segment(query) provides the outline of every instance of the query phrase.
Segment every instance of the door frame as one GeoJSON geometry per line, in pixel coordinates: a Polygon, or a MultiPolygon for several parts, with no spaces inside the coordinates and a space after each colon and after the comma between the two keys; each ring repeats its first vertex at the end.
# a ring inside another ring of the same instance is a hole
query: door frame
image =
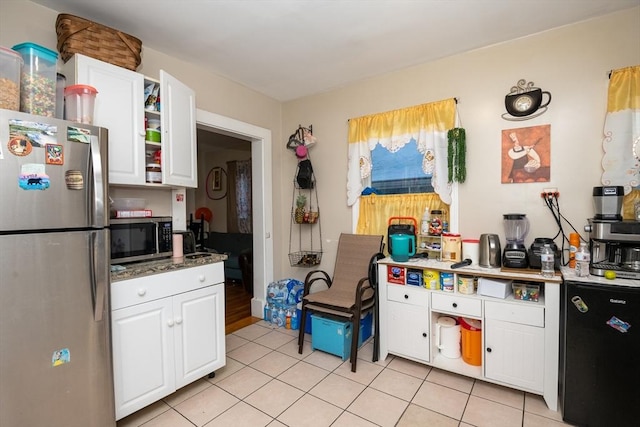
{"type": "Polygon", "coordinates": [[[263,308],[266,301],[266,292],[267,284],[273,282],[273,245],[272,232],[273,228],[272,185],[272,143],[270,130],[256,126],[217,114],[198,109],[196,109],[196,124],[199,129],[206,130],[244,140],[250,141],[251,145],[252,177],[252,197],[253,245],[253,285],[254,291],[251,303],[251,316],[262,318],[263,314],[263,308]]]}

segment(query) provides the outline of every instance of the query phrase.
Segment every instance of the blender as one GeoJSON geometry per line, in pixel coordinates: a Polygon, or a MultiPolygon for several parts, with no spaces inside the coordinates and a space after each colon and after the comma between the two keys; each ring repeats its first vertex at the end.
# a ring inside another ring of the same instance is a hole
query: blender
{"type": "Polygon", "coordinates": [[[512,214],[503,214],[503,221],[506,243],[503,253],[502,266],[509,268],[528,268],[528,257],[527,250],[524,243],[524,240],[529,230],[529,222],[525,214],[512,214]]]}

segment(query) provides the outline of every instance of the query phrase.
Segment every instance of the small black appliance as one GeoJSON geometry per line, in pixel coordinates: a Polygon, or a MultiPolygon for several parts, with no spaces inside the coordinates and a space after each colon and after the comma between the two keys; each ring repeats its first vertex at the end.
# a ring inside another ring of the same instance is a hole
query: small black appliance
{"type": "Polygon", "coordinates": [[[549,245],[554,253],[554,264],[556,270],[560,270],[560,253],[553,239],[549,238],[535,238],[529,249],[528,253],[529,267],[532,269],[541,269],[541,260],[540,255],[543,248],[545,244],[549,245]]]}
{"type": "Polygon", "coordinates": [[[512,268],[528,268],[528,255],[527,250],[524,244],[524,240],[529,230],[529,222],[525,214],[512,213],[503,215],[503,222],[505,233],[506,244],[503,253],[502,263],[503,267],[512,268]]]}

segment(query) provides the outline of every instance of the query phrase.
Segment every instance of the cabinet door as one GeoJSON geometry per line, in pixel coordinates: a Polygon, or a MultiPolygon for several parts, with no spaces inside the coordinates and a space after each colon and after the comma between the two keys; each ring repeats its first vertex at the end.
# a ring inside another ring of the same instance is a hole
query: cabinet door
{"type": "Polygon", "coordinates": [[[108,128],[109,158],[109,184],[132,184],[141,185],[145,183],[144,146],[144,112],[143,108],[144,78],[141,74],[88,57],[81,55],[75,55],[75,82],[79,84],[86,84],[95,87],[98,92],[95,102],[94,113],[94,125],[108,128]]]}
{"type": "Polygon", "coordinates": [[[544,383],[544,328],[518,324],[491,319],[485,319],[485,377],[537,392],[542,392],[544,383]]]}
{"type": "Polygon", "coordinates": [[[162,144],[162,175],[164,184],[186,187],[197,187],[197,152],[195,98],[195,92],[184,84],[167,73],[161,70],[160,77],[162,144]]]}
{"type": "Polygon", "coordinates": [[[387,325],[387,331],[388,351],[394,354],[405,356],[425,362],[429,362],[429,312],[427,307],[413,305],[391,301],[387,301],[388,318],[387,325]]]}
{"type": "Polygon", "coordinates": [[[173,325],[171,297],[112,311],[112,336],[116,418],[120,419],[162,398],[175,390],[174,355],[173,325]]]}
{"type": "Polygon", "coordinates": [[[176,387],[179,388],[196,380],[225,365],[224,306],[224,284],[216,285],[174,296],[173,303],[174,320],[176,325],[174,329],[175,335],[175,365],[176,387]]]}

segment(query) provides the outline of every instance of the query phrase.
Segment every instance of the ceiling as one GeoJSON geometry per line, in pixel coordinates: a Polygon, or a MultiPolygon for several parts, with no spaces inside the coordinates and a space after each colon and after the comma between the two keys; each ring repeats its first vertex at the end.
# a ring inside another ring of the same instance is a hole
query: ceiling
{"type": "Polygon", "coordinates": [[[140,38],[144,46],[197,65],[275,99],[285,101],[323,92],[374,76],[573,23],[639,5],[639,0],[201,0],[31,0],[61,13],[71,13],[103,24],[140,38]]]}

